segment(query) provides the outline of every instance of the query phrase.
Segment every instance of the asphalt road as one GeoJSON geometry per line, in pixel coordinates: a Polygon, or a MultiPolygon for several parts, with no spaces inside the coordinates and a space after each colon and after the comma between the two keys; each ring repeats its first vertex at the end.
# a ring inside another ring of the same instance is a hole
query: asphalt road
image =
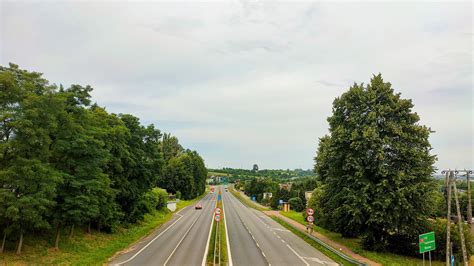
{"type": "Polygon", "coordinates": [[[209,234],[213,212],[216,201],[216,193],[207,195],[201,199],[203,210],[195,210],[192,204],[179,212],[169,221],[162,226],[152,234],[135,245],[124,253],[114,258],[109,265],[202,265],[209,234]]]}
{"type": "MultiPolygon", "coordinates": [[[[222,189],[222,196],[227,227],[229,246],[231,252],[232,264],[237,266],[244,265],[338,265],[323,254],[267,216],[260,212],[245,206],[229,192],[222,189]]],[[[152,234],[112,260],[109,265],[203,265],[210,229],[217,193],[207,195],[200,201],[203,206],[203,210],[195,210],[193,204],[180,211],[170,220],[152,234]]]]}
{"type": "Polygon", "coordinates": [[[229,239],[233,265],[335,265],[339,265],[323,254],[270,218],[257,210],[251,209],[245,206],[229,192],[223,191],[223,198],[225,215],[228,229],[229,239]]]}

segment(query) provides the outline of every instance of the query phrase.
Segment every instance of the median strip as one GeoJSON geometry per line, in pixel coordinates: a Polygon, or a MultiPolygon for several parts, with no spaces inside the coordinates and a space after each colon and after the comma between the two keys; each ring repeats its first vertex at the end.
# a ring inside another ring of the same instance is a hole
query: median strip
{"type": "MultiPolygon", "coordinates": [[[[222,194],[221,188],[219,186],[216,205],[213,217],[213,221],[212,226],[210,240],[208,244],[207,261],[206,265],[227,265],[229,261],[228,255],[231,253],[228,253],[228,241],[226,229],[225,220],[223,209],[222,194]]],[[[231,261],[228,265],[232,265],[231,261]]]]}

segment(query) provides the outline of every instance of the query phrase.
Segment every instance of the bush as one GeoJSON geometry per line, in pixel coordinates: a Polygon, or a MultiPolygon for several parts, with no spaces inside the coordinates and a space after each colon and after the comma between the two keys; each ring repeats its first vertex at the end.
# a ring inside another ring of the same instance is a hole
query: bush
{"type": "Polygon", "coordinates": [[[181,199],[181,195],[182,196],[180,191],[177,191],[176,193],[176,197],[177,199],[181,199]]]}
{"type": "MultiPolygon", "coordinates": [[[[429,231],[434,231],[436,240],[436,249],[432,255],[434,254],[434,257],[439,260],[444,260],[446,255],[446,219],[438,218],[434,220],[430,220],[430,226],[429,231]]],[[[461,251],[459,228],[457,224],[451,223],[451,241],[453,244],[453,251],[456,258],[462,260],[462,249],[461,251]]],[[[463,224],[463,229],[465,241],[466,248],[468,255],[468,259],[473,254],[473,250],[474,240],[470,232],[469,226],[467,224],[463,224]]]]}
{"type": "Polygon", "coordinates": [[[165,189],[157,188],[158,187],[152,189],[153,196],[154,195],[157,199],[157,200],[155,208],[158,210],[163,208],[166,207],[168,198],[168,194],[166,190],[165,189]]]}
{"type": "Polygon", "coordinates": [[[301,198],[297,197],[289,199],[290,208],[298,212],[302,211],[304,208],[303,202],[301,198]]]}

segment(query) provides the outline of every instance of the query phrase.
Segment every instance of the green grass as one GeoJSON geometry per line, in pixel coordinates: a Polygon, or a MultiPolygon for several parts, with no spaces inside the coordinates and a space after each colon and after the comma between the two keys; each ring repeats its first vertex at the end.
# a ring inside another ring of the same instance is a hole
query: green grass
{"type": "MultiPolygon", "coordinates": [[[[227,246],[226,234],[225,227],[225,216],[224,211],[221,212],[221,217],[219,231],[221,243],[220,248],[220,264],[226,265],[228,261],[227,246]]],[[[214,243],[216,236],[216,230],[217,222],[214,220],[212,224],[211,235],[210,239],[208,252],[207,257],[207,265],[213,265],[214,253],[214,243]]],[[[221,208],[223,211],[222,201],[218,201],[216,205],[216,207],[221,208]]]]}
{"type": "Polygon", "coordinates": [[[342,265],[353,265],[353,264],[346,261],[335,254],[330,250],[320,244],[309,237],[305,234],[291,226],[289,224],[275,216],[272,216],[271,218],[301,238],[309,244],[336,262],[342,265]]]}
{"type": "Polygon", "coordinates": [[[269,208],[263,207],[258,204],[255,203],[248,198],[249,197],[244,196],[233,188],[233,186],[229,186],[228,188],[230,192],[244,204],[249,207],[260,211],[267,211],[271,209],[269,208]]]}
{"type": "MultiPolygon", "coordinates": [[[[24,247],[21,257],[14,254],[14,243],[11,243],[7,250],[4,254],[0,254],[0,264],[16,264],[21,265],[42,264],[95,265],[102,265],[117,252],[136,242],[153,231],[171,218],[173,214],[167,208],[145,215],[144,220],[127,228],[120,228],[114,233],[110,233],[98,232],[93,230],[91,234],[87,234],[85,228],[79,228],[75,229],[75,234],[73,238],[69,240],[68,233],[69,228],[64,229],[61,234],[60,248],[57,252],[53,247],[54,232],[50,232],[40,236],[34,236],[30,234],[25,234],[25,240],[24,247]]],[[[186,201],[182,200],[177,204],[177,208],[181,209],[195,202],[204,196],[206,193],[195,199],[186,201]]]]}
{"type": "MultiPolygon", "coordinates": [[[[357,254],[384,265],[422,265],[422,259],[415,258],[391,253],[387,252],[377,252],[369,251],[362,249],[361,240],[357,238],[346,238],[342,237],[339,233],[332,232],[318,226],[314,226],[313,230],[327,237],[332,240],[341,244],[347,247],[357,254]]],[[[280,214],[298,222],[306,226],[306,222],[304,218],[302,213],[293,211],[288,212],[280,212],[280,214]]],[[[440,261],[432,261],[432,265],[444,265],[444,263],[440,261]]]]}

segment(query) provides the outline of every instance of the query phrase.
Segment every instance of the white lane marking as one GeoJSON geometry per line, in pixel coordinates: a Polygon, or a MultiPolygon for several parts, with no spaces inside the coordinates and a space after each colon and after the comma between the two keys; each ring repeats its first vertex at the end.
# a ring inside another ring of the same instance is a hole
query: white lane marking
{"type": "Polygon", "coordinates": [[[206,262],[207,255],[208,255],[210,239],[211,238],[212,226],[214,218],[214,211],[212,215],[211,214],[211,219],[209,231],[208,238],[202,262],[202,266],[205,266],[206,262]]]}
{"type": "Polygon", "coordinates": [[[177,249],[189,232],[192,228],[195,223],[199,220],[200,216],[199,215],[196,219],[187,230],[176,246],[171,253],[167,259],[164,263],[163,265],[166,266],[167,263],[171,258],[177,249]]]}
{"type": "Polygon", "coordinates": [[[290,231],[286,229],[276,228],[275,227],[271,229],[273,230],[286,232],[290,232],[290,231]]]}
{"type": "Polygon", "coordinates": [[[318,258],[314,257],[302,257],[305,259],[316,262],[320,264],[324,264],[324,262],[318,258]]]}
{"type": "Polygon", "coordinates": [[[190,205],[186,207],[177,212],[176,215],[181,216],[157,236],[154,238],[146,245],[136,253],[130,258],[125,261],[115,264],[116,265],[122,265],[126,263],[131,261],[151,244],[163,234],[171,228],[184,216],[178,213],[189,207],[190,205]]]}
{"type": "MultiPolygon", "coordinates": [[[[228,256],[229,266],[233,266],[232,257],[231,255],[230,244],[228,236],[229,236],[227,228],[227,219],[224,220],[224,221],[226,236],[227,248],[227,252],[228,256]]],[[[227,217],[225,217],[225,212],[224,200],[222,200],[222,204],[224,216],[226,219],[227,217]]],[[[207,258],[207,253],[205,255],[207,258]]],[[[223,196],[222,198],[224,198],[223,196]]],[[[203,261],[204,263],[204,260],[203,261]]]]}
{"type": "MultiPolygon", "coordinates": [[[[240,215],[239,215],[237,211],[236,210],[236,214],[241,222],[243,224],[247,231],[254,241],[257,247],[265,259],[269,266],[271,266],[271,264],[269,263],[267,258],[263,251],[260,247],[257,241],[249,229],[247,225],[242,219],[240,215]]],[[[236,198],[232,195],[234,202],[235,204],[235,200],[236,201],[241,204],[243,208],[249,208],[244,205],[236,198]]]]}
{"type": "Polygon", "coordinates": [[[306,266],[310,266],[309,265],[304,258],[297,253],[292,247],[287,244],[286,246],[299,258],[304,262],[306,266]]]}

